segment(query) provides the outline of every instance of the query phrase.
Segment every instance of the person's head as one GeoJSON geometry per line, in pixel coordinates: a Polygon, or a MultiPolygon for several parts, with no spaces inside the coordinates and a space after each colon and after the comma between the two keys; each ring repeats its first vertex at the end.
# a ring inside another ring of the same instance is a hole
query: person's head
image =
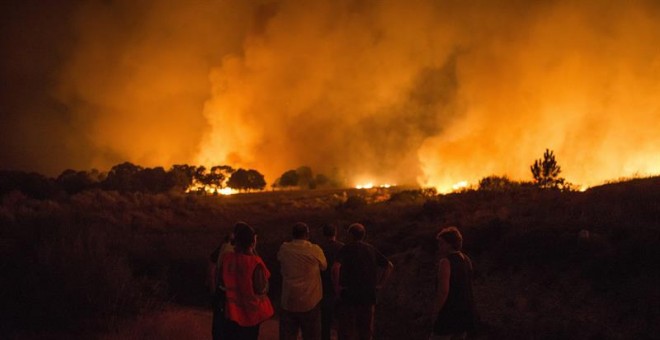
{"type": "Polygon", "coordinates": [[[436,236],[437,241],[438,239],[440,250],[441,252],[454,251],[462,251],[463,238],[458,228],[454,226],[451,226],[441,229],[436,236]]]}
{"type": "Polygon", "coordinates": [[[249,227],[247,228],[251,227],[245,222],[241,221],[237,222],[236,222],[233,229],[231,233],[227,236],[226,241],[229,241],[232,245],[235,244],[235,236],[238,230],[242,228],[249,227]]]}
{"type": "Polygon", "coordinates": [[[255,245],[256,241],[256,232],[252,227],[245,223],[241,223],[241,225],[235,229],[235,245],[242,250],[246,250],[255,245]]]}
{"type": "Polygon", "coordinates": [[[322,230],[323,236],[329,239],[335,238],[336,237],[337,229],[335,225],[330,223],[323,225],[323,229],[322,230]]]}
{"type": "Polygon", "coordinates": [[[360,241],[364,240],[366,233],[365,227],[362,224],[358,223],[354,223],[349,226],[348,231],[354,241],[360,241]]]}
{"type": "Polygon", "coordinates": [[[308,225],[302,222],[298,222],[293,225],[292,231],[292,235],[294,239],[308,239],[309,237],[309,230],[308,225]]]}

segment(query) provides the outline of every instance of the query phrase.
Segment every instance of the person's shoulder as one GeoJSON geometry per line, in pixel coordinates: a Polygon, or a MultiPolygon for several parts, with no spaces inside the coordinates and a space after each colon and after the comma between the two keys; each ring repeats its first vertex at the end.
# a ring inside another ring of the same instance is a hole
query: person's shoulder
{"type": "Polygon", "coordinates": [[[340,248],[344,246],[345,244],[343,242],[335,240],[334,240],[329,244],[333,247],[336,248],[340,248]]]}
{"type": "Polygon", "coordinates": [[[239,254],[232,251],[230,252],[225,252],[221,254],[220,255],[219,262],[224,262],[238,256],[239,254]]]}
{"type": "Polygon", "coordinates": [[[370,243],[364,241],[356,242],[356,244],[361,248],[370,249],[368,250],[378,251],[378,250],[375,246],[370,243]]]}
{"type": "Polygon", "coordinates": [[[326,250],[325,248],[318,244],[312,243],[311,242],[311,247],[315,253],[325,254],[326,250]]]}
{"type": "Polygon", "coordinates": [[[369,250],[370,249],[375,249],[372,247],[370,247],[365,243],[361,241],[358,242],[352,241],[343,245],[339,250],[340,253],[357,254],[364,252],[365,249],[369,250]]]}

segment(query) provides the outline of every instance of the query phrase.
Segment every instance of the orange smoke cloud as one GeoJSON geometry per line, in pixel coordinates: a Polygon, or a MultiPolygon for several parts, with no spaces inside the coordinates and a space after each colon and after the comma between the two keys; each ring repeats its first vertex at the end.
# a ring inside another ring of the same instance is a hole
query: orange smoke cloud
{"type": "Polygon", "coordinates": [[[548,148],[554,150],[565,177],[571,182],[588,185],[617,177],[660,173],[660,97],[656,96],[660,88],[660,10],[654,2],[636,1],[609,5],[555,1],[532,2],[522,1],[409,1],[283,1],[226,1],[166,3],[155,1],[136,9],[128,0],[82,7],[78,21],[79,43],[62,75],[59,97],[74,109],[96,153],[93,165],[101,168],[125,159],[145,165],[168,165],[174,163],[224,164],[261,170],[271,182],[286,170],[307,164],[320,173],[338,171],[353,180],[434,186],[443,189],[462,181],[473,183],[488,175],[508,175],[515,179],[530,179],[529,165],[548,148]]]}

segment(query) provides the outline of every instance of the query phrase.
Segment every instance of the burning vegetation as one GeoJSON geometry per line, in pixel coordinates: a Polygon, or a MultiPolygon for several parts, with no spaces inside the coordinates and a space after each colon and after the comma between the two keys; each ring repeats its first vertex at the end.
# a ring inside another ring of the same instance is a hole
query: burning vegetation
{"type": "MultiPolygon", "coordinates": [[[[527,162],[548,146],[564,163],[562,175],[569,182],[590,186],[615,178],[660,174],[659,116],[660,62],[655,46],[660,46],[660,5],[654,1],[621,1],[604,5],[591,1],[447,1],[423,0],[406,3],[394,1],[320,0],[166,2],[149,0],[138,3],[122,0],[99,1],[29,2],[9,0],[4,6],[1,77],[12,89],[0,92],[5,109],[0,121],[6,132],[1,135],[0,162],[11,169],[27,169],[54,175],[67,168],[107,169],[124,160],[151,168],[179,164],[230,164],[233,168],[257,169],[271,182],[296,164],[306,165],[334,180],[345,180],[348,185],[393,183],[429,187],[445,192],[476,183],[485,176],[505,174],[515,181],[527,179],[527,162]]],[[[293,187],[283,177],[282,188],[293,187]]]]}
{"type": "MultiPolygon", "coordinates": [[[[71,194],[93,189],[112,190],[122,192],[166,193],[181,193],[205,195],[228,195],[263,191],[268,186],[265,177],[257,169],[235,169],[228,165],[218,165],[210,167],[187,165],[175,165],[166,171],[163,167],[147,168],[127,162],[113,166],[107,173],[96,170],[84,171],[66,170],[54,179],[35,173],[28,173],[5,171],[0,173],[0,194],[17,190],[36,198],[47,198],[57,196],[60,191],[71,194]]],[[[552,151],[547,148],[542,158],[534,161],[530,168],[533,181],[515,181],[506,176],[491,175],[483,178],[476,184],[461,181],[451,186],[451,189],[439,188],[421,188],[436,193],[444,194],[474,190],[506,190],[518,187],[533,187],[563,191],[585,191],[587,186],[570,183],[560,176],[562,170],[552,151]]],[[[270,185],[272,190],[346,189],[351,188],[368,190],[375,189],[400,191],[399,186],[387,183],[376,185],[371,181],[362,182],[353,186],[349,181],[336,175],[315,174],[310,166],[303,166],[296,169],[287,170],[270,185]]],[[[401,186],[401,188],[419,188],[415,186],[401,186]]]]}

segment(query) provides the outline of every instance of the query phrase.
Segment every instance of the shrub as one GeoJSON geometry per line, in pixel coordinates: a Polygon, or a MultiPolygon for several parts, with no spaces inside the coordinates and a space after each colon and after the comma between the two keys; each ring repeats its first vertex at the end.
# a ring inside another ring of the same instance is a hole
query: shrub
{"type": "Polygon", "coordinates": [[[363,208],[367,206],[367,202],[365,198],[361,196],[357,195],[350,195],[345,202],[339,205],[338,208],[340,210],[355,210],[363,208]]]}
{"type": "Polygon", "coordinates": [[[564,178],[560,177],[561,169],[556,160],[553,151],[546,149],[542,159],[537,159],[530,168],[535,181],[538,186],[542,188],[556,188],[561,186],[564,182],[564,178]]]}

